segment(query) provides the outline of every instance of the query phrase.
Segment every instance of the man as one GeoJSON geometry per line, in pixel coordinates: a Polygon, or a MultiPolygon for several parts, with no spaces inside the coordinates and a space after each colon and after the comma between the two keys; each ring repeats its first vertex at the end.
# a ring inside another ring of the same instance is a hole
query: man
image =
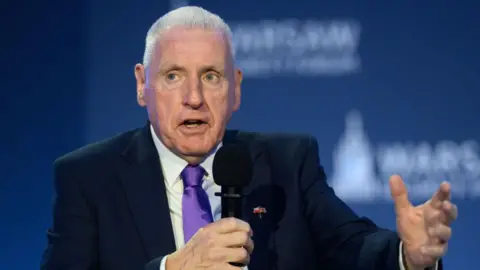
{"type": "Polygon", "coordinates": [[[317,141],[309,136],[280,135],[225,131],[232,113],[240,107],[242,72],[235,67],[230,30],[220,17],[198,7],[183,7],[166,14],[155,23],[147,34],[144,62],[135,66],[138,103],[147,109],[149,122],[146,126],[85,147],[58,159],[55,163],[55,180],[56,196],[53,225],[48,232],[49,243],[42,265],[45,270],[76,269],[80,270],[187,269],[242,269],[230,262],[240,263],[252,270],[279,269],[372,269],[381,270],[442,268],[440,259],[445,253],[451,233],[450,223],[458,216],[456,206],[450,202],[450,186],[445,182],[428,202],[416,207],[409,202],[405,185],[399,176],[392,176],[390,182],[397,220],[397,233],[379,228],[366,218],[359,218],[338,198],[327,184],[323,170],[319,165],[317,141]],[[247,146],[253,160],[254,176],[246,191],[243,219],[220,219],[220,200],[212,194],[220,189],[213,181],[212,162],[217,150],[224,145],[239,143],[247,146]],[[266,210],[260,216],[254,209],[266,210]]]}

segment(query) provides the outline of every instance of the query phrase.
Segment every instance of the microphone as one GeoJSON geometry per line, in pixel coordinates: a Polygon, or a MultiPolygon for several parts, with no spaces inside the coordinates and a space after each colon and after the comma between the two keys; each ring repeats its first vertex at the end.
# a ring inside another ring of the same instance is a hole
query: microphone
{"type": "Polygon", "coordinates": [[[217,152],[214,159],[212,168],[214,180],[217,185],[221,186],[221,192],[214,195],[221,197],[222,213],[222,218],[231,217],[242,219],[242,206],[243,188],[248,185],[251,181],[253,173],[253,166],[250,154],[246,147],[238,145],[227,145],[220,148],[217,152]]]}
{"type": "MultiPolygon", "coordinates": [[[[243,188],[248,185],[251,181],[253,173],[253,167],[251,158],[247,148],[239,145],[227,145],[221,147],[217,152],[214,159],[212,168],[214,180],[217,185],[221,186],[221,191],[214,194],[221,197],[222,213],[222,218],[231,217],[242,219],[242,206],[243,188]]],[[[246,266],[237,262],[230,262],[231,265],[239,267],[246,266]]]]}

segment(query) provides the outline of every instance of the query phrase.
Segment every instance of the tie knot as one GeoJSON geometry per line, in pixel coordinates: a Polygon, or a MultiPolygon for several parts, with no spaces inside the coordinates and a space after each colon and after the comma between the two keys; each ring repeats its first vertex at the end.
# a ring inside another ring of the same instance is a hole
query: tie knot
{"type": "Polygon", "coordinates": [[[186,168],[182,171],[181,175],[184,185],[185,188],[195,186],[200,186],[202,182],[205,172],[204,168],[199,165],[189,165],[185,167],[186,168]]]}

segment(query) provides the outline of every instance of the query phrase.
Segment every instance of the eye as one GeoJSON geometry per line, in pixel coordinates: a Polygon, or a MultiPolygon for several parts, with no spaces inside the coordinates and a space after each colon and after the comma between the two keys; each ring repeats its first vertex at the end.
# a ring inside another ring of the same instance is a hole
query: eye
{"type": "Polygon", "coordinates": [[[179,76],[177,74],[173,73],[169,73],[166,75],[166,79],[169,81],[173,81],[177,80],[179,76]]]}
{"type": "Polygon", "coordinates": [[[175,71],[170,71],[163,74],[163,78],[162,78],[164,86],[170,89],[178,88],[182,83],[185,77],[182,73],[175,71]]]}
{"type": "Polygon", "coordinates": [[[218,74],[211,72],[206,74],[205,73],[204,79],[209,82],[214,83],[218,83],[220,80],[220,76],[218,74]]]}

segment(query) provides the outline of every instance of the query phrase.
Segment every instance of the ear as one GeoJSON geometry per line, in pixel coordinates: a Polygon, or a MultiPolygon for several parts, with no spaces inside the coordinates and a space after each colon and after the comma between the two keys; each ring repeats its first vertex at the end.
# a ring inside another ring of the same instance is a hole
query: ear
{"type": "Polygon", "coordinates": [[[240,107],[241,101],[241,85],[243,78],[243,74],[241,70],[240,69],[236,69],[235,72],[235,97],[233,111],[237,111],[240,107]]]}
{"type": "Polygon", "coordinates": [[[137,64],[135,65],[135,69],[134,71],[136,80],[137,102],[143,108],[146,104],[144,97],[145,95],[145,81],[146,83],[145,77],[146,77],[145,73],[145,69],[143,65],[141,64],[137,64]]]}

